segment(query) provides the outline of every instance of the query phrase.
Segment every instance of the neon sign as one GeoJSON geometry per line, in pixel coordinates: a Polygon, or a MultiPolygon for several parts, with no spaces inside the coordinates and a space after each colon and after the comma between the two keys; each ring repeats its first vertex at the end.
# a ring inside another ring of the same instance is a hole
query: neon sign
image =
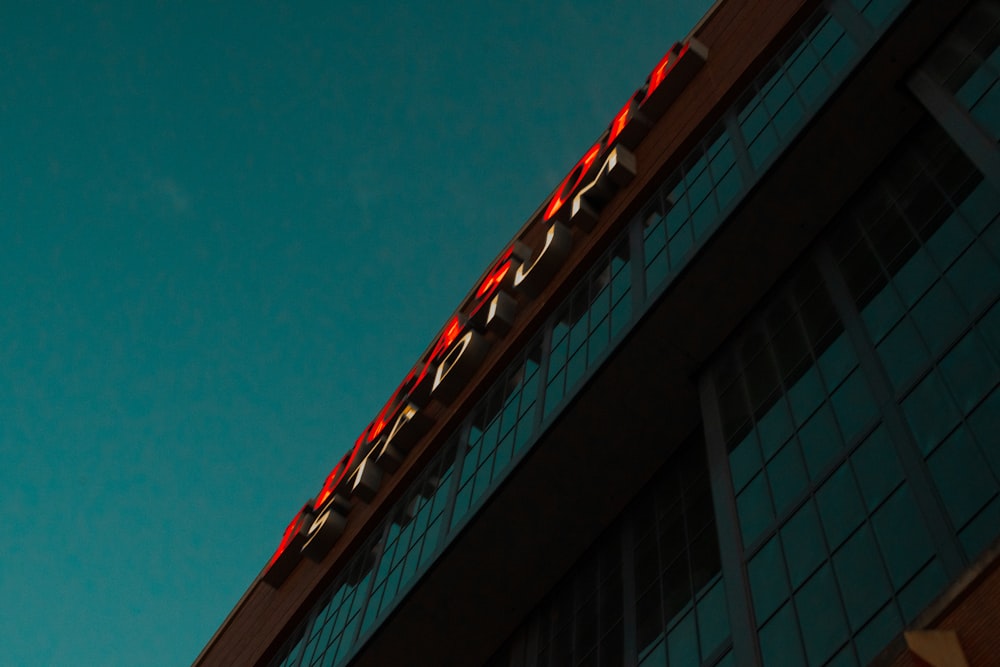
{"type": "Polygon", "coordinates": [[[486,359],[492,340],[504,338],[512,328],[520,306],[540,296],[570,255],[575,234],[587,234],[596,223],[600,213],[617,191],[636,175],[636,162],[632,152],[685,86],[708,56],[705,47],[693,40],[673,46],[614,118],[602,136],[570,170],[547,202],[542,214],[525,226],[525,230],[547,224],[541,246],[532,250],[518,238],[496,259],[468,301],[450,319],[434,343],[403,380],[381,410],[332,469],[315,498],[306,503],[289,524],[276,551],[264,571],[263,580],[277,588],[304,557],[320,562],[344,532],[353,505],[373,502],[386,475],[394,473],[434,423],[424,409],[433,401],[447,406],[457,399],[486,359]]]}

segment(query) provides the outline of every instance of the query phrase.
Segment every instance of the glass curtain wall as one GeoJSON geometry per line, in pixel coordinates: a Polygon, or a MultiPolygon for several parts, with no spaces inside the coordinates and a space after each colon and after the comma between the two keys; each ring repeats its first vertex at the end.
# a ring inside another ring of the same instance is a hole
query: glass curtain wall
{"type": "Polygon", "coordinates": [[[984,178],[936,124],[923,124],[846,210],[819,246],[719,354],[710,371],[716,405],[722,419],[722,441],[709,444],[726,450],[739,527],[738,539],[752,600],[752,624],[763,665],[865,665],[1000,533],[1000,290],[1000,192],[984,178]]]}

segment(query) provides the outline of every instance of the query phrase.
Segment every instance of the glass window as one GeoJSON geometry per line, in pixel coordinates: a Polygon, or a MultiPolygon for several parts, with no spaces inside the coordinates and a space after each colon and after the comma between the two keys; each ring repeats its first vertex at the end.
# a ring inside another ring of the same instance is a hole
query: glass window
{"type": "Polygon", "coordinates": [[[851,456],[852,466],[856,473],[861,491],[868,511],[872,511],[884,501],[903,479],[903,472],[896,454],[884,428],[879,426],[861,445],[851,456]]]}
{"type": "Polygon", "coordinates": [[[800,496],[807,487],[807,479],[804,465],[797,441],[793,440],[786,444],[767,465],[767,478],[771,487],[774,504],[777,512],[781,513],[800,496]]]}
{"type": "Polygon", "coordinates": [[[899,588],[929,560],[933,552],[928,532],[920,517],[916,504],[908,487],[904,485],[894,493],[872,517],[872,523],[894,587],[899,588]]]}
{"type": "Polygon", "coordinates": [[[812,502],[808,502],[791,517],[780,530],[781,540],[785,551],[790,582],[793,589],[801,585],[826,558],[826,551],[818,515],[812,502]]]}
{"type": "Polygon", "coordinates": [[[753,595],[754,612],[759,624],[767,619],[788,596],[788,586],[784,566],[784,558],[779,539],[776,535],[762,547],[756,555],[752,557],[748,565],[748,574],[753,595]]]}
{"type": "Polygon", "coordinates": [[[921,370],[926,366],[928,355],[924,347],[923,339],[917,329],[909,319],[904,319],[895,326],[876,348],[889,376],[890,381],[896,389],[908,386],[908,382],[921,370]]]}
{"type": "Polygon", "coordinates": [[[888,642],[902,630],[902,623],[895,605],[887,604],[874,618],[857,633],[855,643],[861,664],[868,664],[875,656],[879,654],[888,642]]]}
{"type": "Polygon", "coordinates": [[[748,545],[753,543],[773,521],[774,514],[766,478],[764,474],[758,474],[737,497],[737,507],[741,525],[744,543],[748,545]]]}
{"type": "Polygon", "coordinates": [[[667,641],[669,661],[671,665],[690,666],[694,667],[700,664],[694,613],[687,613],[667,635],[667,641]]]}
{"type": "Polygon", "coordinates": [[[879,550],[869,527],[865,524],[833,555],[833,562],[850,625],[855,632],[864,626],[876,612],[892,596],[892,588],[882,565],[879,550]]]}
{"type": "Polygon", "coordinates": [[[724,584],[720,579],[715,585],[711,587],[697,605],[697,614],[701,651],[701,656],[709,656],[729,637],[729,628],[727,604],[724,584]]]}
{"type": "Polygon", "coordinates": [[[790,601],[765,625],[761,629],[759,633],[760,647],[764,664],[779,667],[800,667],[806,663],[802,654],[802,647],[795,616],[795,611],[790,601]]]}
{"type": "Polygon", "coordinates": [[[927,454],[934,450],[953,428],[959,419],[958,411],[937,371],[929,373],[903,402],[903,409],[923,453],[927,454]]]}
{"type": "Polygon", "coordinates": [[[912,622],[920,613],[924,611],[929,603],[944,590],[948,580],[939,562],[934,560],[924,567],[922,571],[907,584],[899,593],[899,604],[906,622],[912,622]]]}
{"type": "Polygon", "coordinates": [[[1000,371],[989,350],[975,330],[963,337],[959,342],[940,362],[941,371],[956,400],[958,409],[964,414],[970,412],[997,383],[1000,378],[1000,371]]]}
{"type": "Polygon", "coordinates": [[[729,459],[734,488],[738,494],[750,480],[761,468],[761,456],[755,433],[751,432],[731,450],[729,459]]]}
{"type": "Polygon", "coordinates": [[[817,493],[816,499],[825,535],[830,548],[835,550],[861,523],[867,514],[860,498],[849,466],[844,465],[839,467],[817,493]]]}
{"type": "Polygon", "coordinates": [[[836,602],[839,596],[831,566],[827,564],[814,574],[796,594],[795,599],[804,646],[809,665],[822,665],[849,639],[850,635],[841,607],[836,602]]]}
{"type": "Polygon", "coordinates": [[[832,462],[840,453],[842,442],[834,415],[829,405],[824,405],[800,430],[798,435],[801,440],[810,477],[815,480],[819,479],[832,462]]]}
{"type": "Polygon", "coordinates": [[[966,428],[959,428],[927,459],[930,472],[941,492],[943,502],[956,528],[962,528],[981,509],[997,495],[998,484],[991,470],[966,428]]]}
{"type": "MultiPolygon", "coordinates": [[[[912,319],[920,333],[922,340],[926,342],[931,354],[937,355],[944,351],[960,332],[967,317],[958,300],[952,291],[947,281],[939,281],[913,306],[912,319]]],[[[928,356],[924,348],[923,342],[916,341],[912,348],[914,357],[924,366],[928,356]]],[[[894,383],[896,387],[901,387],[902,383],[894,383]]],[[[899,345],[900,353],[905,348],[899,345]]]]}

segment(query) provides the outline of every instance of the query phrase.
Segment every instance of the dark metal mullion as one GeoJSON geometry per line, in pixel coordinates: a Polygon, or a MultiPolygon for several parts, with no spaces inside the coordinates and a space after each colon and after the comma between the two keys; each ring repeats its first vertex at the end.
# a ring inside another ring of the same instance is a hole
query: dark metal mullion
{"type": "MultiPolygon", "coordinates": [[[[630,321],[632,323],[636,322],[645,309],[646,296],[644,240],[643,235],[643,220],[641,216],[637,216],[628,226],[628,244],[630,261],[632,311],[630,321]]],[[[609,338],[611,334],[610,327],[614,304],[610,304],[609,309],[609,338]]],[[[658,191],[653,197],[660,197],[661,195],[658,191]]],[[[611,299],[615,298],[613,292],[611,292],[611,299]]]]}
{"type": "Polygon", "coordinates": [[[699,389],[711,489],[720,553],[723,583],[726,593],[733,652],[736,664],[741,666],[760,665],[761,661],[755,628],[750,587],[743,557],[744,549],[740,533],[736,500],[723,432],[714,379],[709,372],[704,372],[699,381],[699,389]]]}
{"type": "Polygon", "coordinates": [[[620,542],[621,568],[623,604],[623,627],[624,665],[638,664],[636,605],[637,601],[635,585],[634,550],[634,512],[628,512],[622,523],[620,542]]]}
{"type": "MultiPolygon", "coordinates": [[[[386,516],[385,524],[382,529],[381,537],[373,545],[376,555],[371,570],[371,577],[366,587],[362,604],[357,614],[358,622],[351,636],[346,655],[352,654],[360,647],[359,640],[368,606],[371,602],[372,595],[380,566],[386,550],[386,543],[391,525],[393,514],[399,509],[395,506],[386,516]]],[[[361,555],[359,551],[356,557],[361,555]]],[[[360,594],[356,591],[355,595],[360,594]]]]}
{"type": "Polygon", "coordinates": [[[737,168],[740,174],[743,186],[741,196],[745,194],[757,180],[757,176],[750,159],[747,144],[741,128],[738,123],[734,105],[723,116],[723,124],[730,138],[730,143],[733,149],[737,168]]]}
{"type": "Polygon", "coordinates": [[[305,624],[305,629],[301,638],[301,650],[298,657],[286,667],[300,667],[305,664],[305,654],[309,646],[311,638],[311,633],[314,628],[316,620],[321,610],[326,608],[322,605],[316,605],[310,613],[307,621],[305,624]]]}
{"type": "Polygon", "coordinates": [[[862,372],[873,392],[881,417],[904,471],[904,475],[912,491],[919,510],[926,521],[935,550],[950,579],[956,577],[964,570],[965,560],[947,515],[935,490],[934,484],[924,463],[920,450],[895,398],[891,383],[852,299],[847,285],[829,249],[822,245],[815,261],[827,286],[835,309],[858,356],[859,367],[855,372],[862,372]]]}
{"type": "MultiPolygon", "coordinates": [[[[689,520],[690,486],[686,485],[686,481],[677,480],[681,491],[680,498],[681,510],[685,536],[685,548],[683,556],[687,563],[686,573],[687,577],[687,585],[692,607],[690,613],[693,617],[699,662],[703,661],[705,657],[701,655],[701,639],[700,624],[697,612],[698,601],[697,596],[698,591],[694,590],[693,575],[693,568],[691,554],[691,547],[693,540],[705,527],[701,526],[697,534],[693,531],[689,520]]],[[[667,627],[671,619],[665,619],[664,630],[664,641],[666,641],[667,627]]],[[[665,580],[661,574],[661,591],[665,580]]],[[[663,596],[661,592],[661,601],[663,596]]],[[[665,566],[661,564],[661,568],[665,566]]]]}
{"type": "Polygon", "coordinates": [[[556,317],[561,310],[559,307],[547,320],[543,326],[540,347],[540,354],[539,367],[536,372],[538,379],[538,393],[536,399],[536,413],[533,420],[532,431],[535,438],[540,434],[545,412],[545,398],[549,382],[549,374],[553,333],[556,322],[556,317]]]}

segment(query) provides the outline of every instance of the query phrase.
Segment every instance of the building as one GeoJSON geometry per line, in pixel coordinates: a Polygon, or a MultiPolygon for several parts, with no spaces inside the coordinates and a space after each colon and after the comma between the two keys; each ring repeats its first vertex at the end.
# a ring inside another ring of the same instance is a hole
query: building
{"type": "Polygon", "coordinates": [[[995,0],[721,0],[667,56],[490,268],[393,396],[287,530],[277,552],[200,655],[197,665],[526,665],[840,665],[997,664],[1000,651],[1000,250],[1000,4],[995,0]]]}

